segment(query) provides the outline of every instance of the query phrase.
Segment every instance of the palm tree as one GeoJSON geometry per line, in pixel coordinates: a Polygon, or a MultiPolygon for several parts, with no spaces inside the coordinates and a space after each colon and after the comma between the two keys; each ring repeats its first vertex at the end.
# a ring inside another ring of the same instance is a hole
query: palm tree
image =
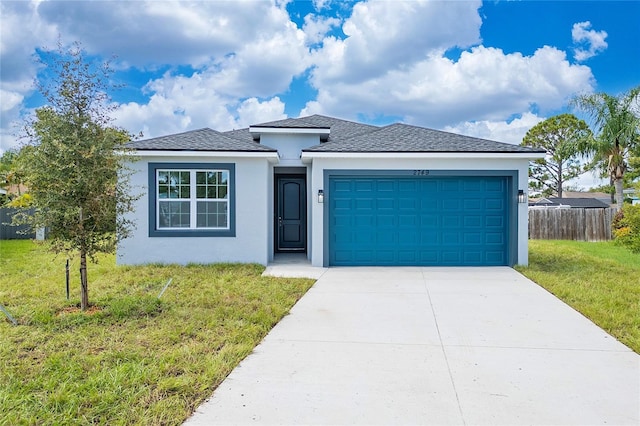
{"type": "Polygon", "coordinates": [[[621,207],[623,200],[623,180],[630,154],[640,152],[640,85],[618,96],[614,96],[604,93],[598,93],[579,96],[573,99],[573,104],[583,111],[590,117],[595,128],[595,137],[580,148],[583,153],[593,158],[592,167],[601,167],[609,176],[615,187],[616,193],[616,203],[621,207]]]}

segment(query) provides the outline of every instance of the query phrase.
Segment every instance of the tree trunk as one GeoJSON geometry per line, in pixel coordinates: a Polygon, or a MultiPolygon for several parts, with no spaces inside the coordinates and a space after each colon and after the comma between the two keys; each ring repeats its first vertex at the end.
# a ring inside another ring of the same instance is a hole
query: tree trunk
{"type": "Polygon", "coordinates": [[[80,256],[80,268],[81,290],[81,310],[84,311],[89,307],[88,292],[87,264],[86,261],[86,253],[83,251],[81,251],[80,256]]]}
{"type": "Polygon", "coordinates": [[[624,199],[623,188],[623,179],[621,178],[616,178],[614,181],[615,190],[616,204],[620,207],[622,207],[624,199]]]}
{"type": "Polygon", "coordinates": [[[558,169],[558,179],[557,196],[558,198],[562,198],[563,192],[563,182],[562,167],[562,163],[560,163],[558,169]]]}

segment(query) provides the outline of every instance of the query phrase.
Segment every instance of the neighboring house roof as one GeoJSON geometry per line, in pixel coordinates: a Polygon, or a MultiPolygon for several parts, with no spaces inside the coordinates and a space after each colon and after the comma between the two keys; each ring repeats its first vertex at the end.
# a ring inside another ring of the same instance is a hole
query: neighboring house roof
{"type": "MultiPolygon", "coordinates": [[[[254,134],[259,134],[261,129],[307,129],[330,130],[327,141],[303,150],[305,152],[449,152],[514,153],[542,153],[544,150],[488,140],[398,123],[382,127],[375,126],[319,115],[280,120],[253,125],[251,129],[254,134]]],[[[128,147],[138,150],[191,151],[231,151],[274,152],[275,150],[256,141],[248,128],[222,132],[206,128],[192,131],[129,143],[128,147]]]]}
{"type": "Polygon", "coordinates": [[[182,133],[154,138],[150,139],[130,142],[127,147],[132,149],[141,150],[176,151],[233,151],[256,152],[276,152],[275,149],[259,144],[251,139],[247,140],[224,134],[208,128],[204,128],[182,133]]]}
{"type": "Polygon", "coordinates": [[[546,198],[542,198],[536,201],[528,203],[531,206],[540,206],[551,207],[568,206],[572,208],[608,208],[609,204],[603,202],[597,199],[591,198],[566,198],[548,197],[546,198]]]}
{"type": "Polygon", "coordinates": [[[468,152],[515,153],[533,153],[544,152],[544,150],[505,143],[498,142],[425,128],[397,123],[355,136],[346,138],[337,138],[329,142],[305,149],[304,152],[468,152]]]}
{"type": "Polygon", "coordinates": [[[568,191],[563,191],[562,198],[589,198],[596,199],[608,204],[612,203],[611,199],[611,195],[606,193],[600,192],[590,192],[568,191]]]}

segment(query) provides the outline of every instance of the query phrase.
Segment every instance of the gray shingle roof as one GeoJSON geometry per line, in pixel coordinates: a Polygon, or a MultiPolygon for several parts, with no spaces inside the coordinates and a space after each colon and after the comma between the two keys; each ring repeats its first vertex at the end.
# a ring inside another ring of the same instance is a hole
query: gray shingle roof
{"type": "Polygon", "coordinates": [[[182,133],[154,138],[150,139],[130,142],[127,146],[132,149],[141,150],[182,151],[222,151],[263,152],[276,152],[275,149],[262,145],[254,141],[250,138],[247,140],[235,135],[227,135],[208,128],[204,128],[182,133]]]}
{"type": "Polygon", "coordinates": [[[552,206],[567,205],[573,208],[608,208],[609,205],[597,199],[591,198],[567,198],[547,197],[546,199],[551,203],[535,203],[532,205],[543,205],[552,206]]]}
{"type": "Polygon", "coordinates": [[[222,135],[223,134],[230,137],[248,142],[252,142],[255,143],[257,142],[250,133],[248,128],[244,128],[242,129],[236,129],[229,131],[222,132],[222,135]]]}
{"type": "Polygon", "coordinates": [[[320,115],[313,115],[296,119],[292,118],[253,125],[252,127],[281,128],[309,128],[330,129],[329,141],[337,139],[343,139],[366,133],[380,129],[379,127],[320,115]]]}
{"type": "Polygon", "coordinates": [[[543,150],[487,140],[419,127],[397,123],[370,131],[363,134],[345,138],[337,137],[328,142],[317,145],[303,150],[305,152],[476,152],[499,153],[524,153],[545,152],[543,150]]]}
{"type": "MultiPolygon", "coordinates": [[[[306,117],[286,119],[258,124],[251,127],[278,128],[330,129],[330,135],[327,141],[302,150],[306,152],[461,152],[510,153],[542,153],[544,150],[482,139],[398,123],[383,127],[374,126],[320,115],[314,115],[306,117]]],[[[129,142],[128,147],[138,150],[191,151],[268,152],[277,151],[254,140],[248,128],[224,132],[220,132],[207,128],[145,140],[129,142]]]]}

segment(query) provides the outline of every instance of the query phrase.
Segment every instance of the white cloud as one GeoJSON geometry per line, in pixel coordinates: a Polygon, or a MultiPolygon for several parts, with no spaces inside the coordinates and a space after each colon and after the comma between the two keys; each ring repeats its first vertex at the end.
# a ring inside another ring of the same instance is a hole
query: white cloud
{"type": "MultiPolygon", "coordinates": [[[[244,117],[261,111],[269,117],[281,118],[277,105],[282,103],[274,94],[286,91],[293,78],[309,66],[310,54],[305,33],[290,20],[285,8],[287,2],[119,2],[115,8],[112,2],[35,2],[2,2],[2,86],[2,123],[3,145],[8,144],[6,123],[19,118],[23,99],[31,92],[36,69],[32,56],[38,46],[54,47],[58,34],[62,34],[63,43],[79,39],[88,52],[108,57],[117,52],[117,68],[123,72],[129,65],[149,70],[168,64],[178,67],[186,65],[195,70],[192,76],[167,74],[161,78],[148,82],[144,89],[149,98],[147,102],[124,103],[115,114],[118,124],[135,133],[143,129],[145,136],[158,135],[200,126],[209,126],[222,129],[237,127],[244,117]]],[[[333,21],[321,22],[317,25],[331,25],[333,21]]]]}
{"type": "Polygon", "coordinates": [[[352,15],[343,23],[342,30],[346,36],[344,40],[331,37],[324,40],[323,48],[317,51],[314,60],[317,66],[313,74],[314,83],[318,86],[338,81],[350,83],[378,77],[386,73],[390,69],[406,67],[434,52],[442,52],[451,47],[467,47],[479,42],[481,21],[477,11],[481,5],[481,1],[449,2],[405,1],[393,2],[389,1],[373,2],[357,2],[353,7],[352,15]]]}
{"type": "Polygon", "coordinates": [[[0,89],[0,99],[2,99],[2,103],[0,105],[0,111],[3,113],[7,111],[10,111],[20,106],[24,98],[20,93],[0,89]]]}
{"type": "Polygon", "coordinates": [[[574,58],[578,61],[583,61],[592,57],[605,50],[608,46],[608,44],[605,40],[608,35],[606,31],[600,31],[592,30],[590,21],[575,23],[572,28],[572,38],[574,43],[577,47],[574,48],[574,58]]]}
{"type": "Polygon", "coordinates": [[[35,4],[27,2],[0,2],[0,15],[2,23],[0,27],[0,73],[2,77],[0,81],[0,97],[1,101],[0,116],[0,152],[18,146],[18,140],[14,135],[20,126],[21,112],[25,114],[23,100],[34,91],[33,81],[37,70],[37,64],[32,60],[35,49],[44,45],[55,45],[57,34],[54,27],[41,21],[35,4]]]}
{"type": "Polygon", "coordinates": [[[190,64],[198,67],[213,60],[218,60],[261,37],[280,31],[289,20],[287,12],[270,2],[255,1],[132,1],[115,3],[111,2],[66,2],[49,1],[40,3],[38,8],[42,19],[55,25],[66,40],[82,40],[89,51],[106,55],[116,53],[119,59],[131,65],[142,68],[159,64],[190,64]]]}
{"type": "Polygon", "coordinates": [[[147,90],[152,93],[148,102],[143,104],[133,102],[120,105],[113,115],[117,124],[136,134],[142,130],[145,138],[180,132],[195,128],[210,127],[217,130],[227,130],[249,126],[250,122],[275,120],[284,118],[284,105],[279,98],[275,97],[261,101],[254,97],[240,101],[235,97],[217,91],[211,81],[211,75],[196,73],[190,77],[182,76],[173,76],[167,73],[161,78],[148,83],[147,90]]]}
{"type": "MultiPolygon", "coordinates": [[[[481,45],[481,1],[363,1],[339,5],[338,17],[352,9],[349,17],[341,18],[312,14],[305,16],[302,28],[298,28],[286,11],[288,0],[258,1],[196,1],[64,2],[35,0],[22,2],[1,2],[2,22],[0,45],[2,116],[0,132],[3,146],[14,143],[6,124],[20,117],[37,69],[32,60],[36,46],[54,46],[59,33],[65,42],[80,39],[89,52],[105,57],[116,54],[120,71],[135,65],[141,72],[172,66],[171,72],[147,82],[143,94],[149,99],[121,104],[116,112],[117,124],[150,137],[202,127],[224,130],[286,117],[284,101],[294,78],[310,73],[310,84],[318,95],[307,103],[301,114],[319,113],[358,120],[359,116],[387,117],[423,126],[449,129],[476,136],[517,143],[526,126],[541,117],[531,112],[558,109],[575,93],[593,90],[594,81],[590,68],[569,62],[564,51],[546,46],[527,56],[481,45]],[[455,60],[444,54],[462,48],[462,52],[455,60]],[[339,25],[346,38],[330,36],[339,25]]],[[[586,54],[606,49],[606,33],[591,30],[589,22],[574,24],[574,40],[586,54]]],[[[332,0],[313,0],[317,11],[334,10],[332,0]]]]}
{"type": "Polygon", "coordinates": [[[486,120],[470,122],[465,122],[452,126],[445,126],[443,130],[451,132],[491,140],[509,143],[519,145],[529,129],[546,118],[530,112],[523,112],[520,116],[509,121],[490,121],[486,120]]]}
{"type": "Polygon", "coordinates": [[[339,19],[332,17],[327,17],[311,14],[307,14],[304,18],[303,30],[307,37],[308,42],[311,44],[317,43],[323,40],[327,33],[335,27],[339,26],[341,22],[339,19]]]}
{"type": "Polygon", "coordinates": [[[284,104],[279,97],[275,97],[269,100],[261,102],[255,98],[250,98],[242,102],[238,109],[238,118],[236,122],[238,128],[243,128],[258,123],[279,120],[287,118],[286,114],[284,112],[284,104]]]}
{"type": "Polygon", "coordinates": [[[386,115],[403,117],[409,123],[439,128],[452,123],[483,120],[496,121],[505,120],[515,112],[529,111],[533,105],[542,110],[551,110],[561,108],[573,93],[591,91],[594,81],[590,68],[580,65],[572,65],[567,61],[565,52],[548,46],[538,49],[532,56],[524,56],[520,53],[506,54],[500,49],[478,46],[462,53],[457,62],[438,54],[434,54],[409,66],[388,69],[383,75],[359,81],[336,81],[314,80],[318,93],[317,99],[307,104],[306,111],[318,110],[317,102],[325,113],[341,116],[353,116],[355,112],[372,116],[386,115]]]}
{"type": "Polygon", "coordinates": [[[313,4],[315,10],[320,11],[326,8],[328,8],[332,0],[312,0],[313,4]]]}

